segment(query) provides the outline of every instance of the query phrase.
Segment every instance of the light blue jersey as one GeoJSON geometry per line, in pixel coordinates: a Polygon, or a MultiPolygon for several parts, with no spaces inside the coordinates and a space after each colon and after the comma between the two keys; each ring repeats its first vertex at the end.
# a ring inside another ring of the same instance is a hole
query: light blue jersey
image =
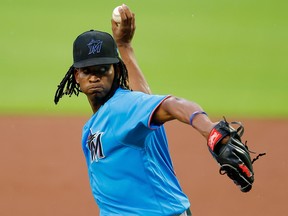
{"type": "Polygon", "coordinates": [[[183,192],[176,178],[173,168],[169,152],[165,131],[163,126],[151,125],[151,118],[155,110],[168,96],[149,95],[144,93],[125,90],[119,88],[115,93],[90,119],[85,125],[83,129],[82,146],[86,158],[91,187],[93,195],[99,207],[101,216],[110,216],[115,215],[130,216],[164,216],[182,214],[190,205],[187,197],[183,192]]]}

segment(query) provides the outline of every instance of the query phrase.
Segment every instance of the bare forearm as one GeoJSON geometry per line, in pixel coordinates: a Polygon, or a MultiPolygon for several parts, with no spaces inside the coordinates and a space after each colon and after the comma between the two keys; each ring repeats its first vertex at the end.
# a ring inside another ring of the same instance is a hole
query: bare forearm
{"type": "Polygon", "coordinates": [[[150,94],[151,92],[148,84],[137,62],[133,48],[130,44],[121,44],[123,45],[118,45],[118,47],[121,57],[127,68],[128,72],[129,79],[129,83],[130,87],[132,90],[139,91],[150,94]]]}
{"type": "Polygon", "coordinates": [[[188,101],[184,99],[175,98],[174,101],[174,105],[170,106],[169,107],[169,112],[171,112],[177,120],[184,122],[182,123],[190,124],[207,139],[211,130],[214,126],[214,125],[208,117],[207,115],[203,114],[197,114],[193,116],[192,115],[194,112],[198,113],[198,111],[203,111],[202,107],[196,103],[194,102],[188,101]],[[191,119],[191,115],[192,117],[194,119],[191,119]]]}
{"type": "Polygon", "coordinates": [[[187,124],[191,124],[192,122],[192,126],[206,138],[208,137],[211,130],[214,127],[215,123],[214,123],[209,119],[207,115],[201,114],[194,115],[194,119],[191,119],[191,116],[194,112],[199,111],[203,111],[202,107],[196,103],[183,99],[174,97],[172,96],[164,101],[158,109],[155,114],[155,121],[157,121],[161,123],[165,123],[167,121],[175,119],[187,124]]]}

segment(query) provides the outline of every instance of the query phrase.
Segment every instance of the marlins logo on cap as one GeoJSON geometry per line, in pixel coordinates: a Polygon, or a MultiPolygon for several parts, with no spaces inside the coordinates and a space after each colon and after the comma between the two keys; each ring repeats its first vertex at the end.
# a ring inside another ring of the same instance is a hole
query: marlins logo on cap
{"type": "Polygon", "coordinates": [[[112,36],[108,33],[94,30],[89,31],[85,32],[78,36],[74,42],[73,47],[73,56],[74,62],[73,66],[76,68],[86,67],[95,65],[110,64],[114,64],[119,62],[118,54],[117,50],[117,46],[112,36]]]}
{"type": "Polygon", "coordinates": [[[99,53],[101,50],[102,45],[103,41],[99,40],[95,41],[93,38],[87,45],[89,47],[89,51],[88,55],[96,53],[99,53]]]}

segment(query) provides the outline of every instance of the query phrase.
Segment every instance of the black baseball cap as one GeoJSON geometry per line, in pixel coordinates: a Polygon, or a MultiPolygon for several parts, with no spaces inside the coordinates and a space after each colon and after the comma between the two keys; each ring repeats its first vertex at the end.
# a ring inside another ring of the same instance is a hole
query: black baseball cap
{"type": "Polygon", "coordinates": [[[108,33],[94,30],[90,30],[83,33],[78,36],[74,42],[73,47],[73,56],[74,62],[73,66],[76,68],[88,67],[88,66],[108,64],[114,64],[119,62],[118,56],[117,46],[112,36],[108,33]]]}

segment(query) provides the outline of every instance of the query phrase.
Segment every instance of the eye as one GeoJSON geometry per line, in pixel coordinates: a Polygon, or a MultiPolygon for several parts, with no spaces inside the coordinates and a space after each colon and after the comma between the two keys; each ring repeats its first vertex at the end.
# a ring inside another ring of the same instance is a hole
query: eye
{"type": "Polygon", "coordinates": [[[106,68],[104,67],[100,67],[99,69],[99,73],[101,73],[102,74],[106,72],[106,68]]]}
{"type": "Polygon", "coordinates": [[[99,68],[99,73],[102,74],[107,73],[105,72],[109,71],[110,67],[110,65],[104,65],[99,68]]]}
{"type": "Polygon", "coordinates": [[[81,68],[81,71],[85,74],[89,74],[91,72],[89,72],[88,68],[81,68]]]}

